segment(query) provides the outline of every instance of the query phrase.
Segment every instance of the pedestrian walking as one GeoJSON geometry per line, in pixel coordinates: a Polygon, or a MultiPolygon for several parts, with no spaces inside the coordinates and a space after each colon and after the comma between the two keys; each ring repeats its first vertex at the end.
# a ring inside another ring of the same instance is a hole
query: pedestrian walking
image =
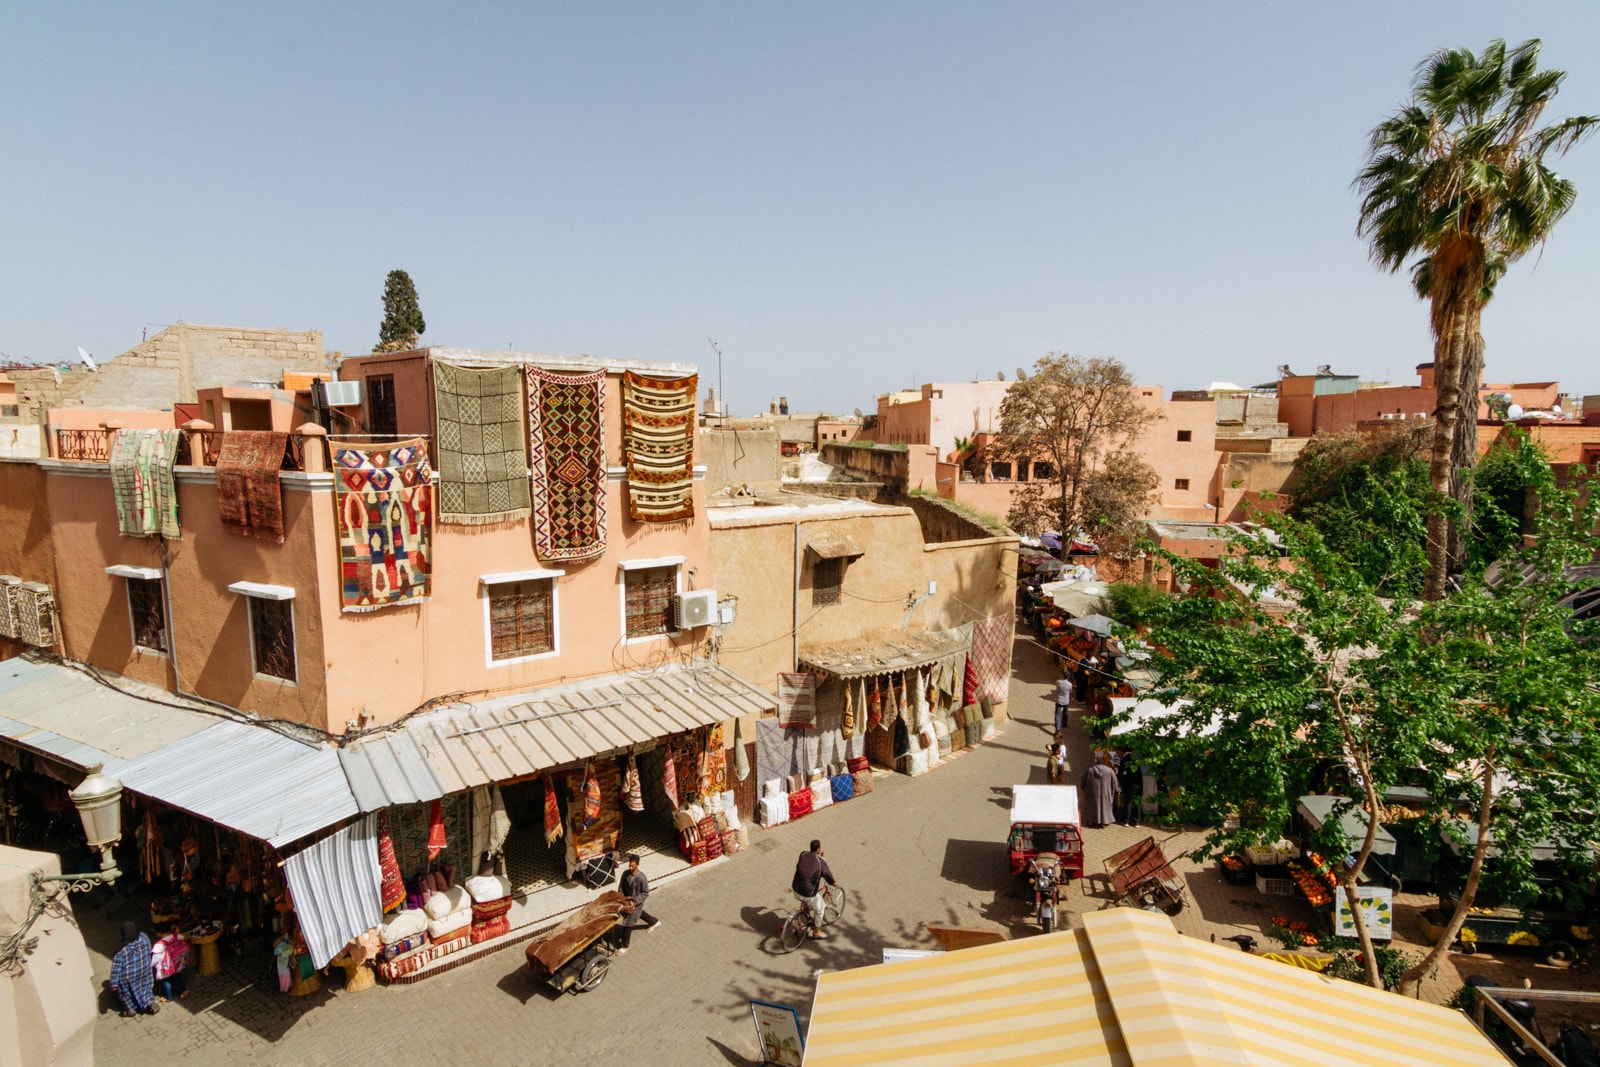
{"type": "Polygon", "coordinates": [[[1081,783],[1083,798],[1083,818],[1092,828],[1101,828],[1115,820],[1115,798],[1118,782],[1116,772],[1105,762],[1098,760],[1085,770],[1081,783]]]}
{"type": "Polygon", "coordinates": [[[1143,768],[1135,761],[1130,752],[1123,756],[1118,773],[1118,784],[1121,800],[1119,815],[1119,822],[1129,827],[1137,827],[1141,824],[1143,802],[1144,780],[1143,768]]]}
{"type": "Polygon", "coordinates": [[[619,881],[619,890],[634,901],[633,909],[615,929],[616,933],[616,950],[618,954],[625,953],[631,944],[631,937],[634,930],[641,927],[648,931],[659,925],[660,920],[646,912],[644,906],[652,890],[647,877],[640,867],[640,855],[633,853],[626,856],[627,866],[619,881]]]}
{"type": "Polygon", "coordinates": [[[166,935],[159,939],[152,948],[152,965],[155,991],[162,1000],[169,1001],[179,1000],[186,996],[186,982],[182,973],[190,964],[191,948],[182,935],[179,922],[171,922],[166,935]]]}
{"type": "Polygon", "coordinates": [[[113,958],[109,984],[123,1005],[121,1013],[122,1017],[131,1017],[138,1013],[155,1015],[159,1009],[153,998],[152,946],[147,936],[139,932],[136,923],[130,920],[122,923],[120,931],[122,946],[113,958]]]}
{"type": "Polygon", "coordinates": [[[1068,727],[1069,707],[1073,694],[1073,684],[1071,679],[1067,677],[1061,677],[1055,684],[1055,717],[1054,728],[1058,733],[1068,727]]]}
{"type": "Polygon", "coordinates": [[[1049,783],[1054,784],[1060,783],[1065,780],[1068,768],[1068,760],[1067,747],[1064,741],[1064,735],[1059,729],[1054,735],[1052,742],[1046,747],[1047,757],[1047,776],[1049,783]]]}

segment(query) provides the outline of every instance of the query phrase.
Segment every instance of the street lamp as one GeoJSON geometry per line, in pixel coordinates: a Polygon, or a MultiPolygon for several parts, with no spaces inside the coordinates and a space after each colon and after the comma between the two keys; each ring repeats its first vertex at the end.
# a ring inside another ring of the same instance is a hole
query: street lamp
{"type": "Polygon", "coordinates": [[[78,811],[89,847],[100,849],[101,869],[97,872],[42,876],[30,873],[29,909],[27,915],[16,931],[0,936],[0,974],[19,975],[27,958],[37,946],[39,938],[26,936],[37,918],[65,895],[74,892],[87,892],[100,885],[113,883],[121,876],[111,849],[121,838],[120,800],[123,789],[120,781],[103,773],[103,765],[89,767],[87,778],[68,794],[78,811]]]}

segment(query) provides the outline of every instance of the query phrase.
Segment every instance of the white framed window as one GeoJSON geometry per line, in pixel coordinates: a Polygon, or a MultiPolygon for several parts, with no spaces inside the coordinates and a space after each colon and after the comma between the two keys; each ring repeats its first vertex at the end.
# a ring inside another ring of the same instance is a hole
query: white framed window
{"type": "Polygon", "coordinates": [[[135,651],[160,655],[168,653],[165,595],[162,573],[159,568],[120,564],[105,568],[106,574],[125,579],[132,642],[135,651]]]}
{"type": "Polygon", "coordinates": [[[648,639],[675,632],[674,608],[676,596],[680,589],[682,556],[658,559],[625,561],[620,564],[622,571],[621,585],[623,638],[625,642],[648,639]]]}
{"type": "Polygon", "coordinates": [[[566,572],[556,569],[535,569],[526,571],[482,576],[485,629],[486,666],[493,667],[559,655],[558,579],[566,572]]]}
{"type": "Polygon", "coordinates": [[[293,606],[295,592],[293,588],[250,582],[236,582],[229,586],[230,591],[247,598],[249,633],[253,673],[255,677],[293,685],[298,682],[297,652],[293,606]]]}

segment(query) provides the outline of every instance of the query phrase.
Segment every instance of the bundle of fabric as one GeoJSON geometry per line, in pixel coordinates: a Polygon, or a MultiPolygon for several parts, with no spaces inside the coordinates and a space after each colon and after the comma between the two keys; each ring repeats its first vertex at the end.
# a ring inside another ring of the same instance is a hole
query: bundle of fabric
{"type": "Polygon", "coordinates": [[[948,738],[951,752],[964,749],[967,745],[965,728],[960,726],[956,726],[951,729],[948,738]]]}
{"type": "Polygon", "coordinates": [[[809,788],[812,795],[811,807],[814,812],[834,803],[833,798],[831,783],[827,778],[818,778],[820,779],[810,784],[809,788]]]}
{"type": "Polygon", "coordinates": [[[705,861],[720,858],[724,853],[721,837],[717,833],[704,838],[705,856],[705,861]]]}
{"type": "Polygon", "coordinates": [[[847,770],[852,774],[858,772],[869,770],[870,766],[868,758],[865,755],[848,758],[846,762],[847,770]]]}
{"type": "Polygon", "coordinates": [[[832,799],[835,803],[852,799],[854,794],[853,778],[848,773],[837,775],[830,780],[832,799]]]}
{"type": "Polygon", "coordinates": [[[407,955],[390,960],[380,961],[375,968],[379,976],[386,981],[392,981],[416,972],[434,960],[469,946],[471,942],[469,936],[464,935],[449,941],[427,945],[407,955]]]}
{"type": "Polygon", "coordinates": [[[508,913],[513,903],[509,893],[502,898],[483,902],[474,902],[471,906],[471,918],[470,939],[474,945],[509,932],[510,926],[508,913]]]}
{"type": "Polygon", "coordinates": [[[430,595],[431,531],[433,520],[432,475],[426,440],[415,438],[376,448],[367,443],[328,440],[332,455],[342,580],[341,611],[364,612],[424,601],[430,595]]]}
{"type": "Polygon", "coordinates": [[[283,461],[288,437],[286,432],[234,430],[224,434],[215,467],[218,505],[223,526],[235,533],[280,544],[285,541],[279,474],[283,461]]]}
{"type": "Polygon", "coordinates": [[[476,370],[436,361],[432,363],[437,433],[436,459],[439,478],[439,522],[478,525],[521,520],[530,514],[529,477],[523,445],[520,371],[515,365],[476,370]]]}
{"type": "Polygon", "coordinates": [[[463,885],[474,904],[486,904],[510,897],[512,888],[508,878],[500,875],[490,873],[479,875],[466,879],[463,885]]]}
{"type": "Polygon", "coordinates": [[[730,855],[736,853],[741,847],[739,831],[735,829],[729,829],[722,832],[720,836],[723,854],[730,855]]]}
{"type": "Polygon", "coordinates": [[[428,900],[424,910],[430,920],[427,929],[430,943],[437,945],[466,936],[473,921],[471,898],[464,887],[458,886],[435,894],[428,900]]]}
{"type": "Polygon", "coordinates": [[[873,791],[873,774],[871,770],[863,770],[852,773],[852,780],[853,796],[859,796],[873,791]]]}
{"type": "Polygon", "coordinates": [[[772,827],[786,822],[790,819],[788,794],[781,792],[762,796],[758,802],[757,820],[762,826],[772,827]]]}
{"type": "Polygon", "coordinates": [[[425,929],[402,940],[392,943],[383,945],[380,954],[382,960],[388,961],[404,957],[426,946],[428,942],[425,929]]]}
{"type": "Polygon", "coordinates": [[[154,429],[125,429],[115,431],[108,458],[120,534],[126,536],[160,536],[170,539],[180,538],[174,468],[181,431],[154,429]]]}
{"type": "Polygon", "coordinates": [[[675,522],[693,517],[693,450],[696,428],[697,375],[673,379],[653,378],[631,371],[624,371],[624,449],[628,476],[630,516],[640,522],[675,522]]]}
{"type": "Polygon", "coordinates": [[[789,816],[790,820],[810,814],[813,809],[813,793],[808,787],[787,793],[789,816]]]}
{"type": "Polygon", "coordinates": [[[422,909],[407,909],[386,917],[379,926],[382,959],[391,960],[415,950],[424,944],[428,917],[422,909]]]}
{"type": "Polygon", "coordinates": [[[535,492],[533,520],[535,553],[543,560],[585,560],[603,553],[606,546],[604,407],[604,371],[575,375],[559,374],[530,366],[526,367],[530,455],[535,492]]]}

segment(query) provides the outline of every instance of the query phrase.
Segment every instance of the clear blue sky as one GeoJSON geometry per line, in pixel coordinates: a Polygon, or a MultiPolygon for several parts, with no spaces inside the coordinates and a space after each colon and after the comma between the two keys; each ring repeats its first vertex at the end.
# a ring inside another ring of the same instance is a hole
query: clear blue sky
{"type": "MultiPolygon", "coordinates": [[[[1355,234],[1354,178],[1370,128],[1405,96],[1414,67],[1434,48],[1543,37],[1544,63],[1571,71],[1553,116],[1600,112],[1600,15],[1593,2],[1497,4],[1442,2],[1303,4],[515,4],[51,4],[19,0],[0,9],[0,350],[19,358],[72,359],[78,344],[105,359],[137,343],[143,329],[177,321],[321,329],[330,348],[363,353],[375,343],[385,272],[403,266],[417,282],[432,344],[699,362],[707,385],[717,374],[707,336],[720,343],[727,397],[738,414],[786,393],[794,410],[871,411],[876,394],[929,381],[994,377],[1053,350],[1121,358],[1141,380],[1174,388],[1271,379],[1280,362],[1406,382],[1430,355],[1425,312],[1404,278],[1377,274],[1355,234]]],[[[1600,392],[1600,140],[1589,141],[1558,166],[1580,186],[1579,202],[1542,254],[1506,279],[1484,320],[1491,380],[1559,379],[1576,392],[1600,392]]]]}

